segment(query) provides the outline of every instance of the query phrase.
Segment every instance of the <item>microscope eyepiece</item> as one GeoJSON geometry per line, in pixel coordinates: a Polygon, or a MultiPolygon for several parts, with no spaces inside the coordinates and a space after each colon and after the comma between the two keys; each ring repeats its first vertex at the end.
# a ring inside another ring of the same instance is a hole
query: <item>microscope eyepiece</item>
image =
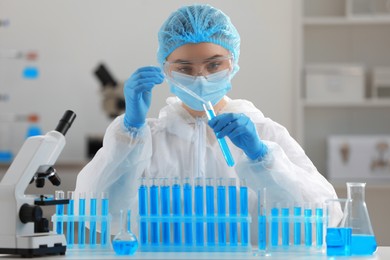
{"type": "Polygon", "coordinates": [[[58,132],[62,133],[64,135],[66,134],[68,130],[71,126],[73,122],[76,117],[76,115],[73,111],[69,110],[67,110],[64,114],[62,118],[60,120],[55,130],[58,132]]]}

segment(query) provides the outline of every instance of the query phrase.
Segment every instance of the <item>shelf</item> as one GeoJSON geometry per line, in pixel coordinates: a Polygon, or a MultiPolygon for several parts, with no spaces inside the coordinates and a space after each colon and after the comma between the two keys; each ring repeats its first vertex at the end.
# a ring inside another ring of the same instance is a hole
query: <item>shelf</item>
{"type": "Polygon", "coordinates": [[[306,26],[317,26],[338,25],[368,25],[373,24],[371,25],[386,24],[390,24],[390,15],[384,15],[382,16],[367,16],[345,17],[307,17],[303,19],[303,24],[306,26]]]}
{"type": "Polygon", "coordinates": [[[303,100],[302,103],[304,107],[379,107],[390,107],[390,99],[367,99],[369,100],[351,102],[353,101],[346,102],[334,101],[335,102],[328,101],[330,102],[320,101],[311,101],[303,100]]]}

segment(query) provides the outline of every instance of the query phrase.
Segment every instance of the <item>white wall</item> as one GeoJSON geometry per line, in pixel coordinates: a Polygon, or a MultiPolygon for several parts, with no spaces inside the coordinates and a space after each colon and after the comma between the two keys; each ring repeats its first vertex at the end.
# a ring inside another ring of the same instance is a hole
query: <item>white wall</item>
{"type": "MultiPolygon", "coordinates": [[[[0,101],[0,112],[26,113],[35,111],[41,115],[41,125],[45,131],[52,130],[65,109],[73,109],[78,116],[67,137],[67,144],[61,156],[62,161],[77,161],[84,160],[86,135],[102,134],[110,122],[101,108],[99,91],[100,85],[91,73],[99,61],[104,61],[117,79],[124,80],[139,66],[156,65],[157,33],[161,25],[171,12],[184,4],[190,4],[194,1],[169,0],[164,1],[92,0],[79,1],[75,0],[37,0],[33,1],[11,0],[0,0],[0,19],[9,19],[9,26],[0,28],[0,49],[35,50],[40,55],[34,64],[40,69],[40,77],[34,81],[23,80],[19,77],[20,69],[28,63],[20,60],[0,60],[0,94],[9,94],[10,98],[7,102],[0,101]]],[[[293,11],[295,1],[276,0],[228,1],[197,1],[197,3],[208,3],[222,9],[232,20],[241,34],[242,42],[240,65],[241,69],[234,80],[230,97],[249,99],[268,116],[284,125],[291,131],[294,123],[293,105],[295,69],[294,64],[294,41],[296,26],[293,11]]],[[[150,116],[155,117],[169,94],[168,87],[164,84],[155,90],[150,116]]]]}

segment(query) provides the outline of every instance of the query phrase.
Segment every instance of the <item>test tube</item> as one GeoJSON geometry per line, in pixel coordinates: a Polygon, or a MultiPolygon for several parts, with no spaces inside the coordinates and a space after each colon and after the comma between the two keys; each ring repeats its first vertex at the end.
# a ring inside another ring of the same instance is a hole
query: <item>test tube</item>
{"type": "Polygon", "coordinates": [[[108,192],[102,192],[101,195],[101,212],[102,218],[104,217],[101,222],[101,246],[105,247],[106,246],[107,246],[109,242],[108,237],[109,237],[108,230],[108,223],[107,219],[109,212],[109,201],[108,192]]]}
{"type": "MultiPolygon", "coordinates": [[[[181,213],[181,192],[180,179],[176,177],[175,177],[172,182],[172,210],[173,216],[178,217],[180,217],[181,213]]],[[[181,235],[181,223],[182,222],[178,221],[173,223],[173,240],[175,245],[180,245],[182,240],[181,235]]]]}
{"type": "MultiPolygon", "coordinates": [[[[150,215],[153,216],[158,216],[158,213],[159,189],[156,177],[151,179],[150,194],[150,215]]],[[[153,221],[152,220],[150,229],[151,237],[151,244],[156,245],[159,243],[159,222],[157,221],[153,221]]]]}
{"type": "Polygon", "coordinates": [[[271,245],[274,246],[278,246],[279,225],[279,219],[278,221],[279,214],[279,210],[277,207],[273,207],[271,210],[271,245]]]}
{"type": "Polygon", "coordinates": [[[282,219],[282,245],[284,246],[288,246],[289,244],[289,224],[290,222],[289,209],[288,207],[284,207],[281,209],[282,219]]]}
{"type": "Polygon", "coordinates": [[[259,250],[265,250],[266,248],[266,188],[265,188],[258,190],[258,240],[258,244],[259,250]]]}
{"type": "Polygon", "coordinates": [[[78,243],[81,248],[85,246],[85,217],[86,203],[85,205],[86,196],[85,192],[80,192],[79,195],[79,216],[78,235],[78,243]]]}
{"type": "MultiPolygon", "coordinates": [[[[229,185],[228,189],[229,195],[229,216],[232,217],[236,217],[237,215],[237,198],[236,179],[234,178],[229,178],[229,185]]],[[[232,219],[231,218],[230,227],[230,245],[233,246],[237,246],[238,242],[237,222],[232,219]]]]}
{"type": "MultiPolygon", "coordinates": [[[[168,218],[170,214],[170,192],[169,179],[167,178],[162,178],[161,181],[161,215],[166,218],[168,218]]],[[[169,245],[170,241],[170,225],[169,221],[164,221],[162,224],[162,243],[165,245],[169,245]]]]}
{"type": "MultiPolygon", "coordinates": [[[[204,208],[204,198],[203,191],[204,193],[203,182],[203,178],[198,176],[195,180],[194,197],[195,195],[195,215],[198,217],[203,217],[204,213],[203,206],[204,208]]],[[[195,227],[196,233],[196,245],[201,246],[205,245],[204,244],[204,226],[203,221],[199,220],[198,220],[196,224],[196,229],[195,227]]]]}
{"type": "MultiPolygon", "coordinates": [[[[64,204],[57,204],[56,207],[56,215],[62,217],[64,214],[64,204]]],[[[56,230],[57,234],[63,234],[63,220],[56,222],[56,230]]],[[[59,191],[55,191],[55,199],[58,200],[63,200],[64,198],[64,192],[61,190],[57,190],[59,191]]]]}
{"type": "MultiPolygon", "coordinates": [[[[240,182],[240,212],[241,216],[246,217],[248,216],[248,189],[246,185],[246,179],[241,179],[240,182]]],[[[248,223],[247,221],[242,221],[241,224],[241,245],[243,246],[247,246],[249,242],[248,223]]]]}
{"type": "Polygon", "coordinates": [[[97,211],[97,196],[95,192],[92,192],[90,195],[90,217],[91,215],[90,224],[90,238],[89,236],[91,246],[94,247],[96,246],[96,219],[93,219],[93,217],[96,217],[97,211]]]}
{"type": "Polygon", "coordinates": [[[69,247],[73,247],[74,243],[74,198],[74,191],[68,191],[67,194],[67,198],[69,199],[69,203],[67,207],[68,222],[67,225],[67,237],[66,235],[67,241],[67,246],[69,247]]]}
{"type": "MultiPolygon", "coordinates": [[[[214,217],[214,191],[214,187],[213,178],[206,178],[206,213],[208,217],[214,217]]],[[[214,246],[215,244],[215,225],[214,221],[208,220],[207,227],[207,242],[208,246],[214,246]]]]}
{"type": "Polygon", "coordinates": [[[323,245],[323,208],[321,207],[316,207],[316,243],[317,247],[322,247],[323,245]]]}
{"type": "Polygon", "coordinates": [[[302,210],[300,206],[295,206],[294,209],[294,245],[300,245],[301,243],[301,218],[302,210]]]}
{"type": "MultiPolygon", "coordinates": [[[[139,214],[142,218],[142,216],[147,216],[148,212],[148,191],[146,177],[145,179],[144,177],[140,179],[140,184],[138,192],[139,206],[139,214]]],[[[141,220],[140,227],[140,244],[145,246],[148,242],[148,226],[146,221],[145,220],[141,220]]]]}
{"type": "Polygon", "coordinates": [[[307,246],[311,246],[312,244],[312,225],[311,221],[312,213],[312,208],[311,210],[310,206],[305,206],[304,211],[304,223],[305,229],[304,227],[305,237],[305,245],[307,246]]]}
{"type": "MultiPolygon", "coordinates": [[[[184,201],[184,215],[188,217],[192,217],[192,188],[190,178],[185,178],[184,181],[183,185],[184,201]]],[[[185,222],[184,226],[185,230],[185,244],[188,245],[192,245],[193,243],[192,225],[192,221],[191,221],[187,219],[185,222]]]]}
{"type": "MultiPolygon", "coordinates": [[[[225,218],[226,216],[226,190],[223,178],[219,178],[218,180],[217,178],[217,197],[218,217],[221,218],[225,218]]],[[[218,242],[220,246],[225,246],[226,244],[226,223],[223,221],[219,220],[218,223],[218,242]]]]}
{"type": "MultiPolygon", "coordinates": [[[[230,167],[234,166],[234,162],[235,163],[228,146],[226,141],[225,138],[217,138],[219,145],[224,157],[227,164],[230,167]]],[[[207,102],[206,104],[203,104],[203,106],[206,112],[208,119],[210,120],[216,116],[212,105],[211,102],[207,102]]]]}

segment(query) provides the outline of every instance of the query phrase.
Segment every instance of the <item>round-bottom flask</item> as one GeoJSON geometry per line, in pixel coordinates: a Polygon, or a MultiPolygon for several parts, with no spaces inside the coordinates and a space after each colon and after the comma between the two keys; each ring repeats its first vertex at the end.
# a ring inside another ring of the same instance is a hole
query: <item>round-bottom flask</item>
{"type": "Polygon", "coordinates": [[[130,221],[131,211],[127,209],[127,212],[121,209],[120,213],[120,217],[121,229],[117,235],[113,238],[112,242],[113,248],[116,254],[119,255],[134,255],[136,251],[138,248],[138,242],[136,237],[131,231],[130,221]]]}

